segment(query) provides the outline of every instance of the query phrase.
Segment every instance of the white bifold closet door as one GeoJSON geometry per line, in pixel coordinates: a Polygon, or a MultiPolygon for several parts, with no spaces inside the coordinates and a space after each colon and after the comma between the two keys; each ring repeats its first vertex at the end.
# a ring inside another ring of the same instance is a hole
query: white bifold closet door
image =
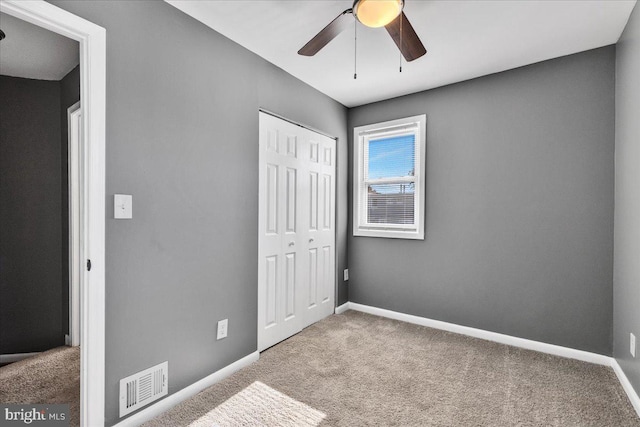
{"type": "Polygon", "coordinates": [[[334,312],[335,280],[335,169],[336,140],[265,113],[259,113],[259,223],[258,350],[261,351],[291,336],[334,312]]]}

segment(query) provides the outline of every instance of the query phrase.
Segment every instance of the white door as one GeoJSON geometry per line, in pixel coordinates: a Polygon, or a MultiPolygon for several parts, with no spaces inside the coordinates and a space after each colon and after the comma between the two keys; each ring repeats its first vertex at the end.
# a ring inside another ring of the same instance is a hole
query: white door
{"type": "Polygon", "coordinates": [[[258,330],[258,350],[261,351],[291,336],[304,328],[334,312],[335,274],[335,140],[265,113],[259,112],[259,239],[258,330]]]}
{"type": "Polygon", "coordinates": [[[306,161],[308,167],[305,171],[305,179],[309,180],[308,201],[308,209],[304,212],[308,221],[301,222],[306,231],[307,245],[307,271],[303,279],[307,290],[304,304],[306,327],[334,312],[335,278],[335,206],[334,202],[335,190],[335,140],[308,130],[308,157],[306,161]]]}

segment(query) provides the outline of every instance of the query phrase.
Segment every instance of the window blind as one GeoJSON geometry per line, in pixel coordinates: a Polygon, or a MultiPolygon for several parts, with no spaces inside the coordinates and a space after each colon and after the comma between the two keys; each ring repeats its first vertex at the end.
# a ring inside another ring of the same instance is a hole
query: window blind
{"type": "Polygon", "coordinates": [[[400,226],[415,225],[415,133],[406,134],[380,138],[364,138],[364,176],[362,193],[364,208],[360,211],[366,214],[366,223],[380,225],[400,226]]]}

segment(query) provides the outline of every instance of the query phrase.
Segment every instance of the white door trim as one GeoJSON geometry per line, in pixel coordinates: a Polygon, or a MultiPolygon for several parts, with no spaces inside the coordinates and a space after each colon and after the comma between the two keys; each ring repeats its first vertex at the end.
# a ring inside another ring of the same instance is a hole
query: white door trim
{"type": "Polygon", "coordinates": [[[80,421],[82,426],[104,426],[105,386],[105,214],[105,117],[106,91],[106,33],[105,29],[42,0],[27,1],[15,0],[1,0],[0,11],[80,42],[80,90],[83,108],[81,161],[85,180],[81,197],[81,226],[82,230],[80,260],[90,259],[92,265],[90,273],[84,268],[81,280],[81,374],[80,421]]]}
{"type": "Polygon", "coordinates": [[[69,270],[69,333],[70,341],[69,346],[80,346],[80,280],[82,269],[82,265],[79,251],[81,250],[80,205],[81,184],[84,178],[80,175],[82,169],[80,161],[81,113],[79,101],[67,109],[68,129],[68,197],[69,227],[68,239],[69,243],[69,270]]]}

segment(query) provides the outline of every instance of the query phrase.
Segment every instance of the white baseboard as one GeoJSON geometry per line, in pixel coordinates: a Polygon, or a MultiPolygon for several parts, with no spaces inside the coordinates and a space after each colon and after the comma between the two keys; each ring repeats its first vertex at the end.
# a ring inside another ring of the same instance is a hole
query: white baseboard
{"type": "Polygon", "coordinates": [[[178,404],[243,368],[258,360],[260,352],[256,351],[200,380],[186,387],[175,393],[171,394],[165,398],[116,424],[116,427],[130,427],[138,426],[154,418],[178,404]]]}
{"type": "Polygon", "coordinates": [[[350,309],[349,308],[350,303],[348,302],[345,303],[335,308],[335,314],[341,314],[350,309]]]}
{"type": "Polygon", "coordinates": [[[634,389],[627,377],[615,358],[611,358],[611,366],[616,374],[622,386],[630,400],[632,405],[640,418],[640,398],[638,394],[634,389]]]}
{"type": "Polygon", "coordinates": [[[350,309],[410,323],[456,333],[508,345],[563,357],[580,360],[591,363],[609,366],[611,365],[611,357],[589,352],[531,340],[479,329],[402,313],[355,303],[348,302],[350,309]]]}
{"type": "Polygon", "coordinates": [[[41,354],[38,352],[32,352],[30,353],[24,353],[8,354],[4,354],[0,355],[0,364],[12,363],[41,354]]]}

